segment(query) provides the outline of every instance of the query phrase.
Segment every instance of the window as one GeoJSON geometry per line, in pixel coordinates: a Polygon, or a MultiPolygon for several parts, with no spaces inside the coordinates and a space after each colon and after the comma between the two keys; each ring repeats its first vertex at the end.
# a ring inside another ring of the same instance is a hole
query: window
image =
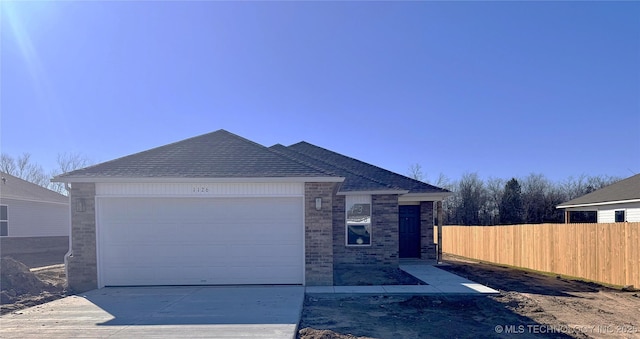
{"type": "Polygon", "coordinates": [[[8,206],[4,205],[0,205],[0,236],[8,236],[8,206]]]}
{"type": "Polygon", "coordinates": [[[625,210],[616,210],[615,213],[615,222],[625,222],[625,210]]]}
{"type": "Polygon", "coordinates": [[[346,246],[367,246],[371,245],[371,196],[346,196],[346,246]]]}

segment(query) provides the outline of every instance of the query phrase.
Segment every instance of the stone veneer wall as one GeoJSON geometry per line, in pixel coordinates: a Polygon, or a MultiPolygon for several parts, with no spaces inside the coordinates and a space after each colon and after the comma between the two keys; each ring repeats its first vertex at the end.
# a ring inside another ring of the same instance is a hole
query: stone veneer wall
{"type": "Polygon", "coordinates": [[[332,245],[332,227],[334,196],[337,187],[337,183],[305,183],[305,285],[333,285],[334,255],[332,245]],[[322,199],[322,206],[320,210],[316,210],[315,199],[319,197],[322,199]]]}
{"type": "Polygon", "coordinates": [[[65,258],[68,288],[73,292],[77,293],[86,291],[97,288],[97,264],[96,241],[95,183],[73,183],[69,192],[71,199],[71,222],[72,226],[71,237],[71,256],[66,256],[65,258]],[[84,205],[84,211],[77,210],[78,204],[84,205]]]}
{"type": "Polygon", "coordinates": [[[333,211],[333,244],[334,266],[338,266],[358,265],[385,266],[389,265],[398,266],[398,261],[399,241],[398,236],[399,226],[398,195],[372,195],[372,242],[371,246],[356,247],[346,246],[346,240],[345,227],[346,223],[345,216],[345,196],[338,196],[334,197],[333,211]]]}
{"type": "Polygon", "coordinates": [[[436,247],[434,241],[433,206],[434,202],[429,201],[425,202],[420,202],[420,218],[421,250],[421,259],[436,259],[436,247]]]}

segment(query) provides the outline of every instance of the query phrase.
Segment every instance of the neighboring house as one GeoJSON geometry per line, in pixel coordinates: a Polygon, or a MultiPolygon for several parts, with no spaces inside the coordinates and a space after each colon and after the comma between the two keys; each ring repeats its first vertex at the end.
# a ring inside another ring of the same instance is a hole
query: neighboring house
{"type": "Polygon", "coordinates": [[[69,248],[70,219],[69,206],[69,198],[58,193],[11,175],[0,172],[0,255],[12,257],[30,267],[44,266],[62,263],[65,254],[69,248]]]}
{"type": "Polygon", "coordinates": [[[1,177],[0,186],[0,237],[42,237],[69,236],[70,230],[69,198],[51,190],[8,174],[0,172],[1,177]]]}
{"type": "Polygon", "coordinates": [[[282,284],[333,285],[334,268],[367,265],[371,268],[397,266],[400,258],[436,258],[433,238],[433,205],[451,194],[445,190],[304,142],[287,147],[278,145],[268,148],[223,130],[214,132],[60,175],[53,180],[70,184],[72,224],[71,252],[66,259],[69,286],[74,292],[107,286],[142,285],[282,284]]]}
{"type": "Polygon", "coordinates": [[[565,220],[569,222],[569,213],[576,211],[595,211],[597,214],[597,222],[602,223],[625,222],[640,222],[640,174],[638,174],[610,185],[585,195],[561,204],[557,208],[565,209],[565,220]]]}

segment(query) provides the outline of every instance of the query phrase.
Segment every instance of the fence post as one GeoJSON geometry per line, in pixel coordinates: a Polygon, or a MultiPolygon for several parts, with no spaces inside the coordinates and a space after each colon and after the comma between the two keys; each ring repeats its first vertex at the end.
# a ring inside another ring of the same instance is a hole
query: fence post
{"type": "Polygon", "coordinates": [[[437,215],[438,225],[437,240],[438,244],[437,249],[437,262],[438,264],[442,263],[442,236],[443,228],[442,230],[443,221],[442,223],[443,218],[442,201],[437,201],[437,215]]]}

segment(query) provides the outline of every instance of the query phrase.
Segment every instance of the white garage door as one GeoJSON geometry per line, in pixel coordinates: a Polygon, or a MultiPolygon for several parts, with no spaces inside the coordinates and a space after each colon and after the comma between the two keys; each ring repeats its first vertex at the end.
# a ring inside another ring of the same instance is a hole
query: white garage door
{"type": "Polygon", "coordinates": [[[138,285],[199,285],[222,284],[303,284],[303,213],[302,198],[99,198],[98,203],[99,269],[101,286],[138,285]]]}

